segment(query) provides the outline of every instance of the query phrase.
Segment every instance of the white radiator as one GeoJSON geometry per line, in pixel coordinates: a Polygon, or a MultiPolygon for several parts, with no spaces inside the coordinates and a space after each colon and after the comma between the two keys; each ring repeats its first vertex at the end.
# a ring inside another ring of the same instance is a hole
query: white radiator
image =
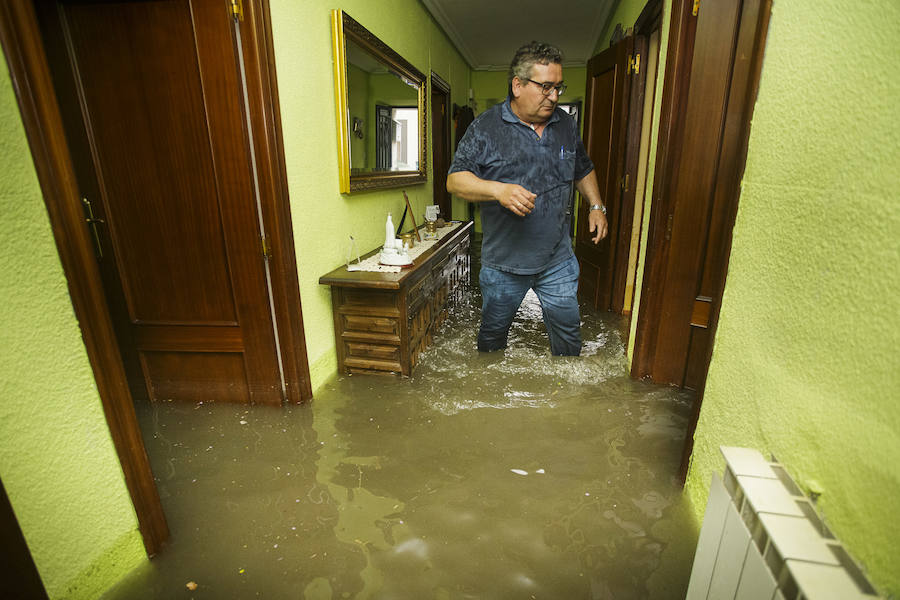
{"type": "Polygon", "coordinates": [[[731,447],[721,447],[727,465],[723,479],[713,473],[709,498],[694,560],[686,600],[871,600],[877,598],[876,592],[842,546],[825,526],[811,504],[781,465],[768,461],[756,450],[731,447]]]}

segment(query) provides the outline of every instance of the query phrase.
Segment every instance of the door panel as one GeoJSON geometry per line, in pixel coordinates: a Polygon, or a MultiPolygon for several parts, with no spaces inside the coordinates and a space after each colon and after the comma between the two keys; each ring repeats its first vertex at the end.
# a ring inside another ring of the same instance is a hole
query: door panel
{"type": "Polygon", "coordinates": [[[141,2],[63,2],[58,24],[65,36],[67,58],[83,124],[68,123],[69,131],[83,130],[92,160],[78,168],[79,183],[104,221],[102,239],[110,242],[105,256],[108,296],[122,300],[119,337],[124,355],[135,354],[150,398],[163,399],[281,403],[282,388],[266,279],[234,36],[226,0],[153,0],[141,2]]]}
{"type": "Polygon", "coordinates": [[[0,548],[0,567],[5,575],[3,598],[15,598],[21,600],[47,600],[49,597],[45,590],[41,579],[4,487],[0,481],[0,548]]]}
{"type": "Polygon", "coordinates": [[[656,347],[656,360],[653,368],[653,381],[685,383],[688,350],[693,328],[691,321],[698,289],[698,275],[701,271],[702,257],[707,243],[711,195],[718,155],[732,53],[734,24],[737,13],[736,2],[704,3],[702,16],[698,18],[688,97],[684,119],[684,134],[680,164],[673,174],[673,198],[675,202],[672,212],[669,259],[666,268],[666,294],[656,347]]]}
{"type": "Polygon", "coordinates": [[[629,37],[594,57],[588,62],[584,131],[585,147],[594,164],[602,199],[607,208],[608,236],[597,245],[592,242],[588,224],[589,206],[582,199],[578,207],[578,218],[575,237],[575,253],[580,265],[579,295],[595,309],[608,311],[612,306],[613,273],[620,234],[622,208],[620,182],[624,167],[628,88],[627,60],[632,48],[633,38],[629,37]]]}
{"type": "Polygon", "coordinates": [[[661,140],[657,165],[658,184],[651,215],[651,232],[634,357],[633,375],[701,390],[706,377],[727,268],[731,235],[737,203],[752,102],[758,74],[752,73],[756,46],[764,41],[764,30],[760,28],[760,0],[725,0],[701,4],[698,15],[693,17],[690,2],[679,2],[674,6],[669,68],[663,105],[672,107],[661,128],[671,129],[671,137],[661,140]]]}

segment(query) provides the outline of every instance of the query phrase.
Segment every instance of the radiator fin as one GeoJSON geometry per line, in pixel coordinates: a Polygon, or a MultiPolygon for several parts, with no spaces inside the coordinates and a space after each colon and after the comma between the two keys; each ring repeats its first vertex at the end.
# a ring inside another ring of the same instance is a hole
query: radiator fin
{"type": "Polygon", "coordinates": [[[766,460],[757,450],[722,446],[726,467],[723,477],[713,473],[708,502],[701,530],[686,598],[692,600],[872,600],[878,597],[874,589],[840,543],[835,538],[783,466],[766,460]]]}

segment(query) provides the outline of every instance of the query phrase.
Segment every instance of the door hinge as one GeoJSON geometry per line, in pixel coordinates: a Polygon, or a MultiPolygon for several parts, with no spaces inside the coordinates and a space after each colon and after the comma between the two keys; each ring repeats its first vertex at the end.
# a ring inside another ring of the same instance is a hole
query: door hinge
{"type": "Polygon", "coordinates": [[[630,58],[629,71],[632,74],[639,74],[641,54],[637,54],[630,58]]]}
{"type": "Polygon", "coordinates": [[[261,242],[263,257],[266,260],[271,260],[272,256],[272,250],[266,237],[261,235],[261,242]]]}
{"type": "Polygon", "coordinates": [[[693,0],[693,4],[692,13],[693,16],[697,16],[699,11],[700,1],[701,0],[693,0]]]}
{"type": "Polygon", "coordinates": [[[665,235],[665,240],[670,242],[673,228],[673,214],[669,214],[667,219],[667,223],[665,235]]]}
{"type": "Polygon", "coordinates": [[[243,21],[243,11],[242,0],[231,0],[231,10],[233,18],[237,21],[243,21]]]}

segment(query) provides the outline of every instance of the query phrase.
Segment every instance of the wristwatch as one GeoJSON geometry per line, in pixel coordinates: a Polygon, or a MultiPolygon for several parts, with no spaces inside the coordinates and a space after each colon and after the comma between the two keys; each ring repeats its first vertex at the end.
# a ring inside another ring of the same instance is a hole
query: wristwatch
{"type": "Polygon", "coordinates": [[[604,205],[595,204],[590,206],[590,211],[599,210],[605,215],[607,214],[607,209],[605,205],[604,205]]]}

